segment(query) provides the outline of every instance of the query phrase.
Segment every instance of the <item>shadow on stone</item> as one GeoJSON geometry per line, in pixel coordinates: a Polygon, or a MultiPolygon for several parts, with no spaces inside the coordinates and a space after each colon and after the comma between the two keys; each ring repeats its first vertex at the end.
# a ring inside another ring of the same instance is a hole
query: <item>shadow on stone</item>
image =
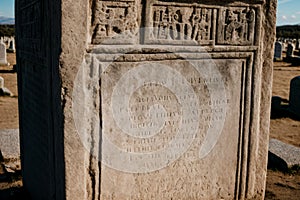
{"type": "Polygon", "coordinates": [[[277,170],[284,172],[288,172],[288,166],[286,162],[281,158],[269,151],[268,154],[268,169],[277,170]]]}
{"type": "Polygon", "coordinates": [[[289,118],[293,119],[294,120],[300,121],[300,117],[299,117],[292,112],[291,112],[289,104],[289,101],[278,96],[274,96],[272,97],[271,112],[271,119],[289,118]]]}
{"type": "Polygon", "coordinates": [[[2,190],[0,190],[0,199],[3,200],[30,200],[30,198],[28,194],[23,187],[15,187],[11,188],[2,190]]]}

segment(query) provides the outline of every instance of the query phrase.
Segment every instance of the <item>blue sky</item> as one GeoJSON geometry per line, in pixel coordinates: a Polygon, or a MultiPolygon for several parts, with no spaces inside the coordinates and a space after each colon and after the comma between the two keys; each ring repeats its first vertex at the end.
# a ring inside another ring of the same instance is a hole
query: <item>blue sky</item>
{"type": "MultiPolygon", "coordinates": [[[[300,0],[278,0],[277,22],[277,25],[294,24],[300,24],[300,0]]],[[[14,1],[16,0],[0,0],[0,16],[11,17],[15,16],[14,15],[14,1]]]]}
{"type": "Polygon", "coordinates": [[[277,25],[294,24],[300,24],[300,0],[278,0],[277,20],[277,25]]]}
{"type": "Polygon", "coordinates": [[[16,0],[0,0],[0,16],[9,17],[14,17],[14,1],[16,0]]]}

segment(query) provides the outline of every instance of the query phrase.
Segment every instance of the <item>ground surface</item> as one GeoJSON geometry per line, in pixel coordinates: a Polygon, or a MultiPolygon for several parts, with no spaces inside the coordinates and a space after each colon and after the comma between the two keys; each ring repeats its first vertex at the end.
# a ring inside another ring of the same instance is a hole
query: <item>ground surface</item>
{"type": "Polygon", "coordinates": [[[11,97],[1,97],[0,95],[0,129],[14,129],[19,127],[18,120],[18,103],[17,94],[18,96],[17,87],[17,77],[16,73],[12,73],[13,65],[16,63],[15,58],[15,54],[8,53],[7,55],[7,59],[10,64],[10,66],[0,66],[0,76],[4,78],[5,84],[4,82],[5,87],[9,89],[13,94],[15,96],[11,97]]]}
{"type": "MultiPolygon", "coordinates": [[[[8,60],[11,64],[11,66],[7,67],[0,66],[0,74],[5,80],[5,87],[12,91],[15,96],[13,97],[0,97],[0,129],[13,129],[18,128],[18,121],[17,88],[17,78],[16,73],[11,73],[12,65],[15,64],[15,54],[8,54],[8,60]]],[[[285,173],[278,171],[268,170],[267,185],[266,199],[295,200],[300,198],[300,170],[298,169],[285,173]]],[[[300,121],[293,119],[288,116],[282,116],[271,120],[270,137],[281,140],[281,141],[300,147],[300,121]]],[[[278,96],[287,101],[289,98],[289,88],[290,80],[296,76],[300,76],[300,67],[291,67],[290,64],[282,62],[274,62],[274,69],[273,96],[278,96]]],[[[1,181],[1,175],[0,178],[0,199],[6,199],[7,195],[18,193],[20,191],[15,189],[22,185],[18,169],[12,177],[10,181],[1,181]]]]}

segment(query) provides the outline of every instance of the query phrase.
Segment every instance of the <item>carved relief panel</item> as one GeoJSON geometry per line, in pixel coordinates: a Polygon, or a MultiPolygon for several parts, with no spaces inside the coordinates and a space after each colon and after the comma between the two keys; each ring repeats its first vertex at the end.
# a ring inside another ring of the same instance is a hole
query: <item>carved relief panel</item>
{"type": "Polygon", "coordinates": [[[216,9],[201,5],[197,4],[189,4],[167,3],[159,2],[155,1],[148,4],[147,10],[147,14],[146,25],[150,29],[146,29],[145,39],[145,43],[161,43],[166,44],[170,43],[175,44],[177,43],[180,44],[196,45],[201,44],[212,44],[214,37],[214,27],[215,23],[216,9]]]}
{"type": "Polygon", "coordinates": [[[249,7],[230,7],[228,8],[220,8],[219,12],[218,27],[218,44],[237,45],[253,45],[254,41],[255,31],[254,31],[256,23],[256,15],[257,11],[253,8],[249,7]]]}
{"type": "MultiPolygon", "coordinates": [[[[138,34],[138,30],[139,26],[138,21],[138,10],[137,1],[135,0],[108,1],[108,0],[94,0],[94,6],[92,18],[92,44],[99,44],[108,39],[112,38],[121,34],[125,34],[131,37],[131,38],[135,38],[138,34]]],[[[120,41],[120,43],[134,43],[130,40],[131,41],[120,41]]]]}
{"type": "Polygon", "coordinates": [[[205,4],[167,1],[147,0],[144,8],[139,0],[124,0],[120,1],[102,0],[94,0],[92,5],[92,28],[91,32],[92,38],[91,44],[96,45],[105,43],[124,44],[137,44],[141,41],[145,44],[164,44],[187,45],[213,45],[248,46],[255,45],[255,38],[259,31],[255,31],[259,24],[260,7],[256,5],[232,6],[213,6],[205,4]],[[141,15],[142,10],[146,11],[146,15],[141,15]],[[109,40],[114,37],[113,43],[109,40]],[[127,39],[123,40],[125,34],[127,39]],[[115,39],[120,36],[119,40],[115,39]],[[142,38],[139,33],[142,33],[142,38]]]}

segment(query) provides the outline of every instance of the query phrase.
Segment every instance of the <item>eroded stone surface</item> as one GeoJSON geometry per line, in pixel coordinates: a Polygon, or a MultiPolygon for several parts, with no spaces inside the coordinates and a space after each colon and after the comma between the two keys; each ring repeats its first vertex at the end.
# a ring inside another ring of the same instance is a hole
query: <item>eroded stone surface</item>
{"type": "Polygon", "coordinates": [[[299,165],[300,163],[300,150],[299,148],[292,145],[286,144],[278,140],[274,139],[270,139],[269,147],[269,151],[279,157],[285,162],[288,167],[291,167],[295,165],[299,165]]]}
{"type": "MultiPolygon", "coordinates": [[[[28,86],[23,84],[23,101],[31,105],[37,104],[49,118],[43,126],[29,126],[25,118],[31,107],[21,107],[23,123],[23,137],[34,136],[39,142],[42,128],[49,131],[46,144],[50,156],[46,163],[53,157],[56,166],[49,168],[49,172],[54,173],[59,183],[45,190],[45,194],[57,191],[56,196],[65,195],[67,199],[248,199],[262,199],[264,195],[266,173],[272,65],[274,48],[276,1],[216,1],[212,2],[186,1],[147,1],[131,0],[113,1],[105,0],[79,1],[63,0],[61,9],[54,6],[55,10],[62,13],[61,26],[61,38],[52,33],[57,40],[45,49],[42,45],[45,31],[37,32],[37,40],[33,40],[34,36],[32,32],[26,32],[26,19],[19,26],[25,29],[25,33],[20,35],[18,47],[24,50],[19,57],[23,77],[35,84],[41,79],[47,80],[40,87],[51,94],[44,94],[44,101],[38,105],[32,97],[37,96],[29,92],[28,86]],[[32,66],[27,60],[42,60],[41,66],[32,66]],[[63,170],[59,162],[63,155],[65,165],[63,170]],[[34,48],[40,48],[39,54],[32,54],[34,48]],[[37,42],[31,47],[25,44],[30,41],[37,42]],[[37,128],[34,134],[30,134],[31,127],[37,128]],[[41,105],[52,105],[50,111],[41,105]],[[59,144],[62,140],[64,145],[63,152],[59,144]],[[51,63],[59,64],[59,71],[51,63]],[[60,58],[46,55],[57,55],[60,51],[60,58]],[[34,76],[36,71],[44,76],[34,76]],[[65,184],[59,177],[61,171],[65,184]],[[53,72],[52,76],[48,76],[49,70],[53,72]]],[[[44,8],[40,0],[32,8],[24,6],[24,12],[31,12],[35,7],[44,8]]],[[[33,188],[38,187],[29,181],[32,175],[28,170],[24,181],[33,188]]],[[[54,181],[46,172],[42,182],[48,180],[54,181]]],[[[31,116],[33,121],[44,119],[44,115],[39,117],[31,116]]],[[[30,190],[37,196],[35,190],[30,190]]]]}

